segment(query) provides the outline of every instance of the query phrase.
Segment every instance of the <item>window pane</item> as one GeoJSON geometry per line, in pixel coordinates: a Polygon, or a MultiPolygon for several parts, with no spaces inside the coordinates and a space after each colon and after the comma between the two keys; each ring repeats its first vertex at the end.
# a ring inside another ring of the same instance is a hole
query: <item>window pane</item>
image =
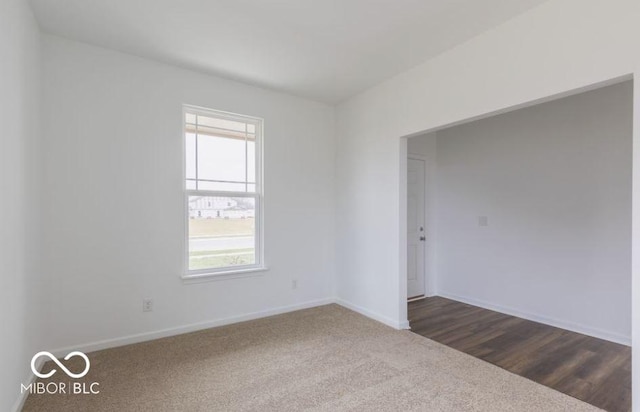
{"type": "Polygon", "coordinates": [[[210,117],[199,115],[198,118],[198,125],[206,126],[216,128],[220,128],[224,129],[237,131],[242,132],[246,132],[246,123],[236,121],[217,118],[210,117]]]}
{"type": "MultiPolygon", "coordinates": [[[[201,126],[196,127],[187,125],[187,132],[195,133],[197,129],[198,135],[202,135],[222,137],[234,139],[243,141],[247,139],[247,134],[243,131],[232,131],[224,129],[201,126]]],[[[253,139],[253,135],[249,135],[253,139]]]]}
{"type": "Polygon", "coordinates": [[[257,176],[256,163],[256,133],[258,128],[255,124],[240,120],[232,120],[210,116],[187,113],[185,126],[186,146],[185,154],[186,160],[186,178],[197,180],[197,184],[187,182],[187,187],[192,190],[255,192],[257,176]],[[188,122],[197,122],[197,126],[188,122]]]}
{"type": "Polygon", "coordinates": [[[186,160],[186,179],[196,179],[195,169],[196,170],[195,162],[196,158],[195,135],[191,133],[186,133],[186,146],[185,150],[186,160]]]}
{"type": "Polygon", "coordinates": [[[225,191],[244,192],[246,191],[246,187],[245,183],[236,183],[216,182],[198,181],[198,190],[219,191],[225,191]]]}
{"type": "Polygon", "coordinates": [[[255,199],[242,197],[225,197],[189,196],[188,206],[189,222],[189,270],[212,269],[231,266],[250,265],[256,263],[255,250],[255,199]]]}
{"type": "MultiPolygon", "coordinates": [[[[256,164],[255,149],[255,141],[247,141],[247,182],[256,182],[256,173],[255,168],[256,164]]],[[[256,190],[251,190],[254,191],[256,190]]]]}
{"type": "Polygon", "coordinates": [[[245,150],[246,142],[242,140],[211,136],[203,135],[198,135],[198,148],[197,152],[198,166],[198,179],[225,181],[237,181],[244,182],[246,177],[246,165],[245,150]]]}
{"type": "Polygon", "coordinates": [[[186,123],[193,124],[195,124],[196,120],[196,116],[195,115],[190,113],[186,113],[185,118],[186,123]]]}

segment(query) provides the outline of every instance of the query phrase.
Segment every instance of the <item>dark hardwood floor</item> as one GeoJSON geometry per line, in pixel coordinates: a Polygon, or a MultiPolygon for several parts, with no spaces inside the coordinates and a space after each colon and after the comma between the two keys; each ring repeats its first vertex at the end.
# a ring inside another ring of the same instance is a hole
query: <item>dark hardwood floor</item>
{"type": "Polygon", "coordinates": [[[423,300],[409,303],[409,318],[411,331],[501,367],[509,371],[589,403],[606,411],[631,411],[631,348],[626,346],[492,311],[439,297],[432,297],[423,300]]]}

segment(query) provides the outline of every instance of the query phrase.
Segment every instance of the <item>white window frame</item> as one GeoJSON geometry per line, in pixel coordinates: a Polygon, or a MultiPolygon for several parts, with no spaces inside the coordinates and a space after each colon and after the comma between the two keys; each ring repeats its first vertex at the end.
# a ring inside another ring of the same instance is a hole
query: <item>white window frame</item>
{"type": "Polygon", "coordinates": [[[260,118],[184,104],[182,118],[182,148],[183,174],[182,179],[184,198],[184,238],[184,268],[182,280],[211,280],[258,275],[263,271],[267,270],[264,257],[264,219],[263,162],[264,120],[260,118]],[[187,189],[186,160],[186,120],[187,114],[193,114],[247,123],[255,125],[255,192],[220,191],[187,189]],[[255,198],[255,263],[250,265],[240,265],[217,268],[209,268],[194,270],[189,270],[189,212],[188,205],[190,196],[231,197],[255,198]]]}

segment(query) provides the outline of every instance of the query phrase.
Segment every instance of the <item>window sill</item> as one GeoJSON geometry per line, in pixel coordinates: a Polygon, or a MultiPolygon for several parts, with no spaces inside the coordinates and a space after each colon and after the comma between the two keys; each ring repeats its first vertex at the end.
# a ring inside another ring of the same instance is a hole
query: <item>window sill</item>
{"type": "Polygon", "coordinates": [[[241,278],[262,276],[264,272],[270,270],[264,266],[250,268],[209,273],[181,275],[182,282],[186,284],[206,282],[241,278]]]}

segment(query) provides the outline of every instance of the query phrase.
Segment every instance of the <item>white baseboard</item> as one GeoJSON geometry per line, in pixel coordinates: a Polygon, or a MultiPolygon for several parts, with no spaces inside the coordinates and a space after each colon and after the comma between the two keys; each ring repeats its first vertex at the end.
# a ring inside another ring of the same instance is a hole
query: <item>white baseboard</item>
{"type": "MultiPolygon", "coordinates": [[[[334,298],[328,298],[279,307],[257,312],[253,312],[237,316],[192,324],[150,332],[143,333],[66,347],[50,351],[55,357],[65,357],[69,352],[76,351],[80,351],[85,353],[158,339],[235,323],[262,318],[299,310],[336,303],[334,298]]],[[[17,412],[21,411],[29,393],[21,393],[15,403],[12,411],[17,412]]],[[[28,384],[36,381],[36,377],[29,368],[28,377],[22,383],[28,384]]],[[[40,357],[37,361],[36,366],[39,371],[44,365],[45,361],[44,357],[40,357]]]]}
{"type": "Polygon", "coordinates": [[[538,315],[526,312],[516,309],[494,304],[480,300],[449,293],[447,292],[439,291],[438,296],[465,303],[483,308],[533,321],[590,336],[620,344],[628,346],[631,346],[631,337],[607,331],[592,327],[538,315]]]}
{"type": "MultiPolygon", "coordinates": [[[[160,330],[81,344],[57,349],[50,351],[55,357],[63,357],[72,351],[80,351],[85,353],[153,340],[202,330],[276,315],[335,303],[398,330],[403,329],[409,329],[409,321],[401,322],[375,313],[342,299],[332,298],[327,298],[285,306],[270,309],[236,316],[160,330]]],[[[29,393],[24,393],[19,396],[14,405],[13,411],[20,412],[29,393]]],[[[29,383],[36,381],[35,375],[29,371],[29,378],[24,382],[29,383]]],[[[44,358],[40,357],[36,368],[40,370],[44,364],[44,358]]]]}
{"type": "MultiPolygon", "coordinates": [[[[327,298],[279,307],[211,321],[203,322],[177,327],[88,343],[58,349],[51,352],[59,358],[74,350],[78,350],[86,353],[111,348],[197,331],[285,313],[335,303],[398,330],[409,329],[409,320],[400,321],[381,315],[342,299],[338,298],[327,298]]],[[[493,304],[479,300],[439,291],[437,295],[446,298],[491,310],[545,324],[629,346],[631,342],[630,337],[586,326],[528,313],[515,309],[493,304]]],[[[17,399],[12,410],[16,412],[20,412],[29,393],[23,393],[17,399]]],[[[35,381],[36,377],[29,371],[29,378],[25,380],[27,384],[35,381]]],[[[40,358],[36,367],[40,370],[44,364],[44,359],[40,358]]]]}
{"type": "Polygon", "coordinates": [[[332,298],[327,298],[255,312],[219,319],[149,332],[92,342],[56,349],[50,352],[57,357],[65,356],[72,351],[80,351],[85,353],[153,340],[197,331],[276,315],[335,303],[396,329],[409,329],[409,321],[401,322],[370,311],[342,299],[332,298]]]}
{"type": "Polygon", "coordinates": [[[402,321],[398,321],[388,317],[372,312],[367,309],[361,307],[350,302],[344,300],[340,298],[336,298],[334,302],[346,308],[354,311],[360,314],[384,324],[398,330],[409,329],[409,324],[408,320],[402,321]]]}
{"type": "MultiPolygon", "coordinates": [[[[17,412],[21,412],[23,408],[27,398],[30,392],[21,392],[13,407],[10,411],[17,412]]],[[[24,379],[21,383],[27,386],[35,382],[37,378],[31,370],[30,364],[29,366],[29,370],[27,375],[27,379],[24,379]]],[[[40,372],[45,363],[45,359],[43,357],[39,357],[36,361],[35,367],[40,372]]]]}
{"type": "Polygon", "coordinates": [[[263,311],[253,312],[241,315],[209,321],[196,323],[182,326],[110,339],[87,343],[61,348],[51,351],[56,357],[64,356],[72,351],[80,351],[85,353],[153,340],[202,330],[246,321],[253,320],[299,310],[335,303],[335,299],[331,298],[322,299],[269,309],[263,311]]]}

